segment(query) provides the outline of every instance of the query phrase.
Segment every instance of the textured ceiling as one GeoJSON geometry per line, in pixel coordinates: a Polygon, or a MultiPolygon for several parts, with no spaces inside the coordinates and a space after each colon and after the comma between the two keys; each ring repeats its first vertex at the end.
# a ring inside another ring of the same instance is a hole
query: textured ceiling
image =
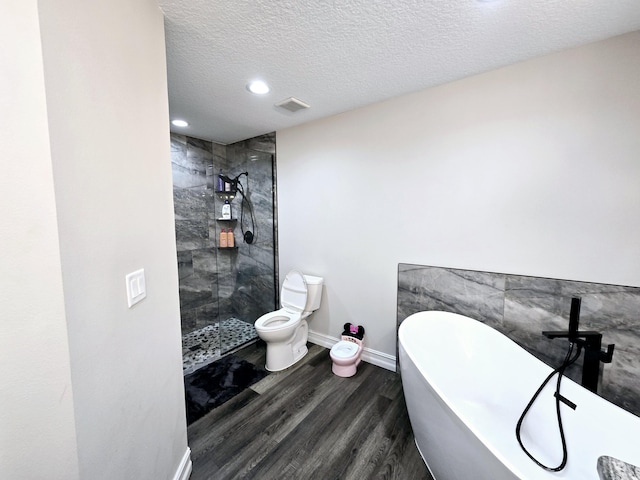
{"type": "Polygon", "coordinates": [[[469,0],[158,0],[165,15],[170,113],[172,118],[183,118],[191,123],[186,129],[171,128],[177,132],[226,144],[278,130],[535,57],[640,29],[640,0],[500,0],[489,2],[469,0]],[[248,81],[259,77],[271,85],[271,92],[263,97],[250,94],[245,88],[248,81]],[[309,109],[291,113],[273,105],[293,96],[310,105],[309,109]]]}

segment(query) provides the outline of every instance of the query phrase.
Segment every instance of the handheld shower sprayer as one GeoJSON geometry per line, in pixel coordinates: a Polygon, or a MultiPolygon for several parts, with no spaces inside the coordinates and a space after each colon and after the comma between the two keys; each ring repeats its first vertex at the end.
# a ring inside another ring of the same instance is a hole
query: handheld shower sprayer
{"type": "Polygon", "coordinates": [[[239,179],[242,175],[244,175],[248,177],[248,172],[243,172],[233,178],[231,178],[225,175],[221,174],[219,176],[223,181],[223,182],[231,184],[231,190],[234,191],[238,191],[239,179]]]}
{"type": "Polygon", "coordinates": [[[568,331],[543,331],[542,334],[549,339],[560,338],[568,338],[569,342],[576,343],[579,337],[579,333],[589,333],[587,332],[579,332],[579,320],[581,304],[581,297],[574,297],[571,301],[571,305],[569,319],[568,331]]]}
{"type": "Polygon", "coordinates": [[[573,297],[571,303],[568,332],[569,336],[569,341],[573,342],[577,339],[578,333],[579,322],[579,318],[581,303],[581,297],[573,297]]]}

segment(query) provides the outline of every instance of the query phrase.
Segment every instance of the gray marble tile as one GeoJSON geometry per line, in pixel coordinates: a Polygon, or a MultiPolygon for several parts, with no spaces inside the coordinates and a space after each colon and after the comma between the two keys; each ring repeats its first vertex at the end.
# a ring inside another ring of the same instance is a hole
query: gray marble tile
{"type": "Polygon", "coordinates": [[[176,220],[198,220],[202,221],[207,219],[209,210],[207,203],[207,196],[205,187],[199,187],[190,189],[174,187],[174,210],[176,220]]]}
{"type": "Polygon", "coordinates": [[[402,320],[412,313],[424,310],[440,310],[457,313],[471,317],[493,326],[500,324],[503,318],[504,300],[504,275],[435,267],[424,267],[412,265],[401,264],[398,273],[398,318],[402,320]]]}
{"type": "Polygon", "coordinates": [[[200,165],[203,167],[212,163],[213,155],[213,146],[212,142],[191,137],[187,137],[187,160],[193,165],[200,165]]]}
{"type": "Polygon", "coordinates": [[[210,284],[217,284],[218,280],[218,273],[216,270],[216,250],[212,248],[203,248],[205,249],[193,250],[191,251],[193,260],[193,273],[210,284]]]}
{"type": "Polygon", "coordinates": [[[206,221],[198,220],[180,220],[176,219],[175,223],[176,231],[176,238],[177,250],[182,251],[193,250],[205,248],[209,247],[209,229],[206,221]]]}
{"type": "Polygon", "coordinates": [[[179,283],[179,289],[180,309],[192,309],[212,302],[214,299],[212,286],[202,281],[196,277],[192,276],[179,283]]]}
{"type": "Polygon", "coordinates": [[[174,187],[186,188],[205,187],[207,184],[207,178],[205,174],[205,170],[201,168],[195,168],[192,166],[184,166],[173,163],[172,168],[173,183],[174,187]]]}
{"type": "Polygon", "coordinates": [[[178,262],[178,266],[179,280],[189,276],[193,274],[193,259],[191,251],[178,251],[177,254],[178,262]]]}
{"type": "Polygon", "coordinates": [[[172,164],[185,167],[187,166],[187,136],[171,133],[170,138],[171,156],[171,160],[172,164]]]}
{"type": "Polygon", "coordinates": [[[239,249],[238,260],[238,269],[245,275],[273,275],[274,266],[273,247],[257,245],[249,245],[245,244],[239,249]]]}
{"type": "Polygon", "coordinates": [[[210,325],[219,321],[220,320],[219,303],[215,293],[214,294],[210,303],[206,303],[198,306],[194,308],[196,315],[196,324],[199,329],[205,326],[210,325]]]}
{"type": "Polygon", "coordinates": [[[256,151],[268,153],[275,154],[276,136],[275,132],[266,134],[252,138],[239,143],[245,148],[256,151]]]}
{"type": "Polygon", "coordinates": [[[228,155],[227,154],[227,146],[222,144],[212,143],[212,153],[214,158],[214,162],[219,162],[221,161],[226,163],[228,155]]]}
{"type": "Polygon", "coordinates": [[[637,415],[640,415],[640,359],[637,354],[629,352],[622,343],[618,343],[613,356],[613,360],[611,364],[605,364],[603,368],[602,383],[600,393],[603,397],[637,415]]]}
{"type": "Polygon", "coordinates": [[[181,324],[182,334],[187,333],[192,331],[196,329],[196,313],[194,309],[181,308],[180,312],[181,318],[181,324]]]}
{"type": "Polygon", "coordinates": [[[234,291],[232,304],[234,315],[247,321],[254,322],[264,314],[277,309],[274,298],[275,296],[275,287],[272,273],[263,275],[246,275],[240,278],[239,285],[242,285],[234,291]]]}

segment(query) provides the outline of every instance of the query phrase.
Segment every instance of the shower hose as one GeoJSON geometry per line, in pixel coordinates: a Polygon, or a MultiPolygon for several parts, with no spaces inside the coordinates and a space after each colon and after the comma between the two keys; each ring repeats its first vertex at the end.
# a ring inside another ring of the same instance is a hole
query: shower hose
{"type": "Polygon", "coordinates": [[[560,407],[561,398],[560,391],[560,387],[564,372],[567,368],[577,360],[580,355],[582,347],[578,343],[576,355],[571,357],[575,343],[571,342],[564,360],[561,366],[553,370],[546,378],[535,393],[522,413],[516,425],[516,437],[520,446],[526,455],[539,466],[545,470],[557,472],[562,470],[566,465],[568,456],[566,442],[562,422],[560,407]],[[558,377],[556,387],[555,400],[558,426],[562,445],[563,455],[561,463],[556,467],[550,467],[543,464],[532,455],[525,447],[522,442],[520,432],[523,420],[541,392],[547,384],[557,373],[558,377]]]}

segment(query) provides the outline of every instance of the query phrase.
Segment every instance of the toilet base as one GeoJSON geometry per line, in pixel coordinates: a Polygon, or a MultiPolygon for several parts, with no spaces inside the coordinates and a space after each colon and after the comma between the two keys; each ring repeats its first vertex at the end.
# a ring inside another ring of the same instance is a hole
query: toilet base
{"type": "Polygon", "coordinates": [[[277,372],[290,367],[303,358],[307,353],[308,325],[307,321],[303,319],[297,327],[293,330],[288,329],[283,332],[276,332],[281,336],[275,337],[272,332],[256,329],[259,337],[266,342],[266,355],[265,370],[272,372],[277,372]],[[284,333],[288,335],[281,335],[284,333]]]}
{"type": "Polygon", "coordinates": [[[265,369],[270,372],[276,372],[284,370],[290,367],[299,361],[308,353],[308,349],[306,343],[298,346],[297,348],[292,348],[291,345],[271,345],[267,343],[265,369]]]}

